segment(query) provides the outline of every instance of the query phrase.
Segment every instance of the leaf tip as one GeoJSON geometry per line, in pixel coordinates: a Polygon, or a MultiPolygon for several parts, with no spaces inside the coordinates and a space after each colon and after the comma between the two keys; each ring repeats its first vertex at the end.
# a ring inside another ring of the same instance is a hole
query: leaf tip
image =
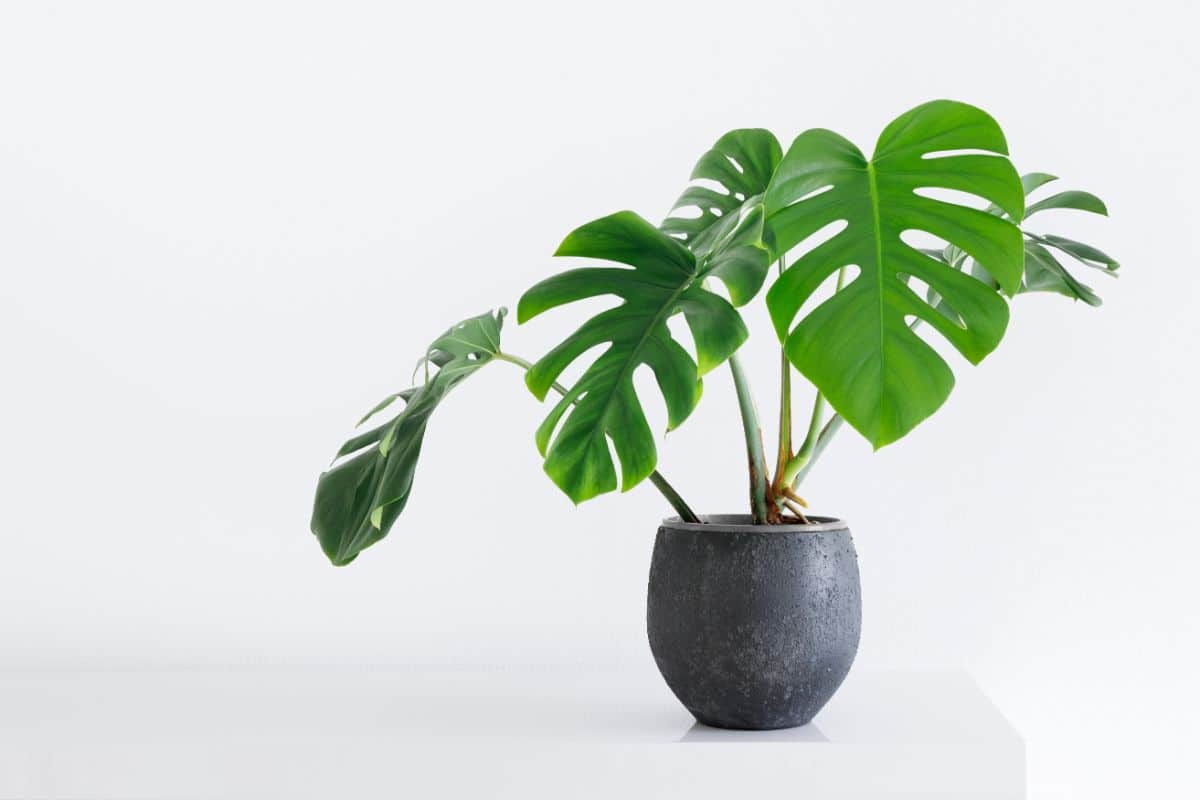
{"type": "Polygon", "coordinates": [[[545,382],[541,378],[537,371],[537,364],[526,372],[524,378],[525,385],[539,401],[544,401],[548,393],[550,386],[545,382]]]}
{"type": "Polygon", "coordinates": [[[529,298],[528,293],[522,296],[518,302],[516,319],[519,326],[523,324],[536,315],[536,310],[532,307],[532,303],[529,298]]]}

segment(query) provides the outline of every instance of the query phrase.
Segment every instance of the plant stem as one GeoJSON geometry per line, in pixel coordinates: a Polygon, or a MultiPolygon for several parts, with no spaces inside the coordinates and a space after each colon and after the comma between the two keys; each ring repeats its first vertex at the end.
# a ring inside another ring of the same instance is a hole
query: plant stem
{"type": "Polygon", "coordinates": [[[818,393],[814,402],[808,430],[804,441],[794,457],[787,464],[782,474],[779,486],[790,487],[801,470],[810,463],[819,440],[826,402],[824,396],[818,393]]]}
{"type": "MultiPolygon", "coordinates": [[[[805,475],[818,453],[818,446],[822,450],[828,441],[821,445],[819,440],[824,431],[820,430],[827,401],[819,391],[815,397],[808,430],[804,441],[794,457],[789,460],[781,475],[777,472],[777,480],[780,487],[795,487],[802,472],[805,475]]],[[[839,270],[834,294],[841,291],[844,285],[847,268],[843,267],[839,270]]],[[[830,436],[840,427],[840,422],[832,430],[830,436]]],[[[835,415],[834,419],[841,419],[835,415]]]]}
{"type": "Polygon", "coordinates": [[[767,524],[768,520],[767,497],[768,489],[767,463],[765,458],[759,421],[752,394],[738,355],[736,353],[728,359],[736,391],[746,444],[749,471],[752,518],[753,524],[767,524]]]}
{"type": "MultiPolygon", "coordinates": [[[[798,468],[791,480],[790,485],[792,489],[799,485],[807,475],[832,439],[841,428],[844,423],[844,418],[835,413],[829,420],[816,438],[808,458],[798,468]]],[[[909,324],[910,329],[916,330],[920,326],[922,319],[918,318],[909,324]]],[[[818,394],[817,403],[823,403],[825,399],[818,394]]],[[[813,431],[810,427],[810,438],[813,431]]],[[[841,277],[839,275],[839,289],[841,277]]],[[[814,414],[817,409],[814,405],[814,414]]],[[[802,445],[801,452],[805,449],[802,445]]]]}
{"type": "MultiPolygon", "coordinates": [[[[810,455],[795,473],[790,484],[793,489],[805,478],[825,449],[844,423],[844,418],[835,413],[821,431],[815,442],[810,455]]],[[[910,329],[916,330],[920,326],[922,319],[918,318],[909,324],[910,329]]],[[[818,402],[824,401],[822,397],[818,396],[818,402]]],[[[839,276],[839,289],[841,281],[841,276],[839,276]]]]}
{"type": "MultiPolygon", "coordinates": [[[[670,483],[665,478],[659,471],[654,470],[649,477],[652,483],[676,511],[684,522],[697,523],[701,521],[670,483]]],[[[519,367],[527,372],[534,365],[527,360],[511,354],[500,352],[496,352],[493,357],[497,360],[503,361],[519,367]]],[[[551,387],[561,395],[565,396],[568,390],[558,382],[554,382],[551,387]]]]}
{"type": "Polygon", "coordinates": [[[692,523],[702,523],[700,519],[659,471],[654,470],[648,478],[664,497],[673,507],[679,515],[682,521],[692,523]]]}
{"type": "Polygon", "coordinates": [[[809,521],[804,512],[798,505],[789,499],[786,498],[782,500],[782,504],[800,520],[802,524],[808,524],[809,521]]]}
{"type": "MultiPolygon", "coordinates": [[[[783,485],[783,477],[787,466],[792,458],[791,379],[791,365],[781,342],[780,349],[780,395],[778,441],[778,452],[773,486],[777,488],[783,485]]],[[[781,276],[785,269],[785,262],[782,256],[778,261],[779,273],[781,276]]]]}
{"type": "Polygon", "coordinates": [[[784,476],[788,465],[792,459],[791,442],[792,429],[791,410],[791,365],[781,348],[781,370],[780,379],[781,383],[780,400],[778,451],[773,486],[778,487],[785,484],[784,476]]]}
{"type": "Polygon", "coordinates": [[[805,463],[796,473],[792,481],[792,488],[798,486],[804,479],[823,453],[830,442],[844,423],[844,418],[836,414],[825,425],[817,439],[810,456],[805,463]]]}
{"type": "Polygon", "coordinates": [[[781,494],[788,499],[806,508],[808,507],[807,502],[793,491],[790,487],[784,487],[781,494]]]}

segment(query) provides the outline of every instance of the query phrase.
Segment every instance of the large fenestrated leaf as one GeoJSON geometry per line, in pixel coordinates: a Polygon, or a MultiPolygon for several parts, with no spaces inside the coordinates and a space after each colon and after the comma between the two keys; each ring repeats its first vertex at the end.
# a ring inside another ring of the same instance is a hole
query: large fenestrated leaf
{"type": "Polygon", "coordinates": [[[596,345],[605,347],[551,411],[535,437],[548,475],[576,504],[617,487],[617,474],[609,449],[610,440],[620,463],[622,489],[628,490],[653,472],[657,459],[655,442],[633,383],[634,371],[643,364],[651,368],[666,406],[669,430],[683,422],[695,407],[702,389],[700,376],[726,360],[748,336],[742,320],[730,303],[701,285],[708,272],[682,243],[662,232],[633,212],[624,211],[590,222],[568,235],[555,254],[616,261],[633,268],[610,266],[572,269],[541,282],[527,291],[518,305],[518,320],[522,323],[549,309],[586,298],[608,295],[620,297],[621,303],[592,317],[527,371],[526,384],[541,400],[567,367],[596,345]],[[683,313],[694,343],[696,359],[671,335],[666,320],[678,313],[683,313]]]}
{"type": "Polygon", "coordinates": [[[709,274],[723,281],[735,306],[744,305],[755,296],[765,281],[769,264],[769,254],[759,246],[762,214],[762,197],[783,153],[773,133],[763,129],[740,129],[726,133],[697,162],[690,177],[693,182],[680,196],[659,229],[685,243],[709,274]]]}
{"type": "Polygon", "coordinates": [[[799,257],[772,286],[766,297],[771,315],[789,359],[825,396],[833,407],[877,448],[899,439],[941,406],[954,386],[953,373],[939,354],[910,328],[908,317],[924,320],[973,364],[980,361],[998,345],[1010,317],[1005,299],[992,287],[915,248],[900,238],[908,231],[923,232],[965,250],[1009,295],[1020,287],[1023,267],[1022,235],[1013,223],[979,209],[917,193],[925,189],[944,189],[979,196],[1021,219],[1024,198],[1019,177],[1007,158],[1005,138],[996,122],[983,111],[965,104],[943,100],[924,104],[897,118],[883,131],[870,160],[847,139],[823,128],[803,132],[786,152],[765,194],[764,240],[775,256],[786,252],[827,226],[844,222],[843,230],[799,257]],[[830,276],[851,266],[859,272],[844,288],[795,322],[803,304],[830,276]],[[961,323],[938,312],[913,287],[913,279],[925,283],[942,297],[961,323]]]}
{"type": "Polygon", "coordinates": [[[446,331],[429,346],[421,364],[425,382],[387,397],[365,416],[360,425],[401,401],[404,407],[395,417],[348,440],[337,452],[337,458],[349,457],[321,475],[316,492],[311,527],[327,557],[337,566],[349,564],[363,550],[386,536],[408,501],[428,421],[436,408],[453,388],[488,362],[499,352],[500,335],[505,309],[464,320],[446,331]]]}

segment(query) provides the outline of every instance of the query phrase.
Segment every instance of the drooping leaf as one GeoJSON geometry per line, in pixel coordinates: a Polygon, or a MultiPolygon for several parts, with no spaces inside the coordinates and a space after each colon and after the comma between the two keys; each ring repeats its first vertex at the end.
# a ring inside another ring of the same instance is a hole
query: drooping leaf
{"type": "Polygon", "coordinates": [[[1067,271],[1051,252],[1036,241],[1025,241],[1026,262],[1022,290],[1027,292],[1048,291],[1083,301],[1089,305],[1097,307],[1103,303],[1090,287],[1082,283],[1067,271]]]}
{"type": "Polygon", "coordinates": [[[783,153],[774,134],[762,129],[738,129],[725,134],[698,161],[690,177],[695,182],[682,193],[659,229],[682,241],[701,263],[705,271],[725,284],[733,304],[740,307],[752,299],[764,283],[769,265],[769,254],[758,245],[762,216],[762,196],[783,153]],[[711,182],[716,188],[706,185],[702,181],[711,182]]]}
{"type": "Polygon", "coordinates": [[[1007,303],[993,287],[918,250],[901,239],[908,230],[923,231],[969,254],[1009,295],[1019,289],[1023,267],[1022,236],[1015,225],[986,211],[918,194],[923,189],[944,189],[968,193],[989,201],[1019,220],[1024,209],[1021,181],[1008,159],[1005,139],[997,123],[981,109],[943,99],[919,106],[893,121],[880,136],[871,160],[840,135],[820,128],[800,134],[785,154],[765,194],[764,240],[778,256],[829,225],[844,222],[845,228],[799,257],[770,288],[766,300],[789,360],[819,389],[840,414],[878,448],[899,439],[941,406],[954,385],[953,373],[939,354],[910,329],[907,317],[926,321],[972,363],[980,362],[1000,342],[1009,318],[1007,303]],[[853,266],[859,273],[843,288],[793,325],[804,303],[832,274],[853,266]],[[914,279],[924,282],[953,312],[953,318],[932,307],[909,284],[914,279]]]}
{"type": "Polygon", "coordinates": [[[575,230],[561,243],[556,256],[574,256],[619,262],[633,268],[609,266],[572,269],[544,280],[527,291],[518,305],[518,320],[522,323],[549,309],[586,298],[613,295],[623,302],[594,316],[528,370],[526,384],[541,400],[566,368],[594,346],[606,346],[551,411],[535,435],[546,473],[577,504],[617,487],[616,469],[609,451],[610,440],[620,463],[622,489],[627,491],[655,470],[656,444],[633,384],[634,371],[643,364],[651,368],[666,406],[669,430],[683,422],[698,402],[702,386],[699,376],[726,360],[748,336],[742,320],[730,303],[701,285],[708,274],[682,243],[658,230],[636,214],[625,211],[598,219],[575,230]],[[697,360],[671,335],[666,320],[682,312],[693,339],[697,360]]]}
{"type": "MultiPolygon", "coordinates": [[[[1025,271],[1019,293],[1052,292],[1096,306],[1101,305],[1101,300],[1092,289],[1073,275],[1049,250],[1054,249],[1089,267],[1114,275],[1120,264],[1114,259],[1095,247],[1064,237],[1048,234],[1036,234],[1024,229],[1025,271]]],[[[1035,190],[1058,178],[1045,173],[1028,173],[1021,178],[1026,197],[1025,221],[1038,208],[1071,208],[1105,214],[1107,210],[1101,200],[1091,193],[1075,191],[1061,192],[1038,203],[1029,204],[1028,198],[1035,190]]],[[[938,257],[950,266],[968,271],[976,277],[995,286],[995,282],[958,248],[948,244],[938,257]]],[[[952,320],[956,318],[935,291],[929,289],[927,299],[952,320]]],[[[1011,219],[1002,209],[992,204],[987,209],[989,213],[1011,219]]]]}
{"type": "Polygon", "coordinates": [[[327,557],[336,565],[350,564],[362,550],[385,537],[407,503],[429,418],[440,403],[459,382],[492,360],[499,351],[499,340],[505,309],[464,320],[446,331],[431,344],[422,359],[433,368],[426,382],[389,396],[365,416],[360,424],[400,400],[405,406],[394,418],[347,441],[337,452],[337,458],[353,455],[322,474],[317,485],[311,527],[327,557]]]}
{"type": "Polygon", "coordinates": [[[1076,260],[1085,265],[1109,273],[1115,273],[1119,268],[1119,262],[1099,249],[1092,246],[1063,237],[1050,234],[1043,234],[1039,235],[1027,233],[1027,237],[1059,250],[1071,256],[1076,260]]]}
{"type": "MultiPolygon", "coordinates": [[[[1051,251],[1056,250],[1085,265],[1114,275],[1119,266],[1117,261],[1098,249],[1086,244],[1051,234],[1036,234],[1026,229],[1029,218],[1039,211],[1051,209],[1071,209],[1107,215],[1107,208],[1101,199],[1092,193],[1076,190],[1069,190],[1056,193],[1036,202],[1028,203],[1022,223],[1026,256],[1026,271],[1021,288],[1021,292],[1051,292],[1082,301],[1090,306],[1099,306],[1102,302],[1098,295],[1087,285],[1073,275],[1051,251]]],[[[1028,182],[1026,193],[1030,194],[1045,182],[1028,182]]]]}
{"type": "MultiPolygon", "coordinates": [[[[391,427],[391,420],[361,433],[355,435],[345,442],[338,451],[335,458],[340,458],[357,452],[380,441],[391,427]]],[[[416,390],[415,386],[413,389],[392,396],[406,402],[416,390]]],[[[369,415],[363,420],[369,419],[369,415]]],[[[359,427],[364,423],[360,422],[359,427]]]]}
{"type": "Polygon", "coordinates": [[[360,426],[379,413],[388,408],[398,399],[406,399],[405,392],[401,392],[388,395],[362,417],[357,424],[360,426]]]}
{"type": "MultiPolygon", "coordinates": [[[[1039,243],[1040,237],[1027,236],[1024,241],[1025,269],[1018,294],[1037,292],[1049,292],[1080,300],[1091,306],[1100,306],[1102,302],[1092,289],[1069,272],[1057,258],[1039,243]]],[[[932,256],[957,269],[963,269],[979,280],[995,288],[999,288],[989,275],[963,254],[953,252],[947,248],[941,251],[931,251],[932,256]]],[[[927,301],[957,324],[959,320],[956,314],[931,287],[927,292],[927,301]]]]}

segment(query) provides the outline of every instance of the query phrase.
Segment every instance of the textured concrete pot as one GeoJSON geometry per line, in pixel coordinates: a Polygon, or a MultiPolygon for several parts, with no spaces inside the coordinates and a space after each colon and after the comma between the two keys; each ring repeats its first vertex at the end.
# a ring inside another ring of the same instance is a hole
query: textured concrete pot
{"type": "Polygon", "coordinates": [[[849,529],[843,521],[818,517],[809,525],[754,526],[747,515],[713,515],[703,524],[683,523],[677,518],[666,519],[658,530],[649,577],[647,622],[650,647],[661,673],[676,696],[701,723],[724,728],[769,730],[807,724],[840,687],[855,657],[861,630],[861,591],[857,558],[849,529]]]}

